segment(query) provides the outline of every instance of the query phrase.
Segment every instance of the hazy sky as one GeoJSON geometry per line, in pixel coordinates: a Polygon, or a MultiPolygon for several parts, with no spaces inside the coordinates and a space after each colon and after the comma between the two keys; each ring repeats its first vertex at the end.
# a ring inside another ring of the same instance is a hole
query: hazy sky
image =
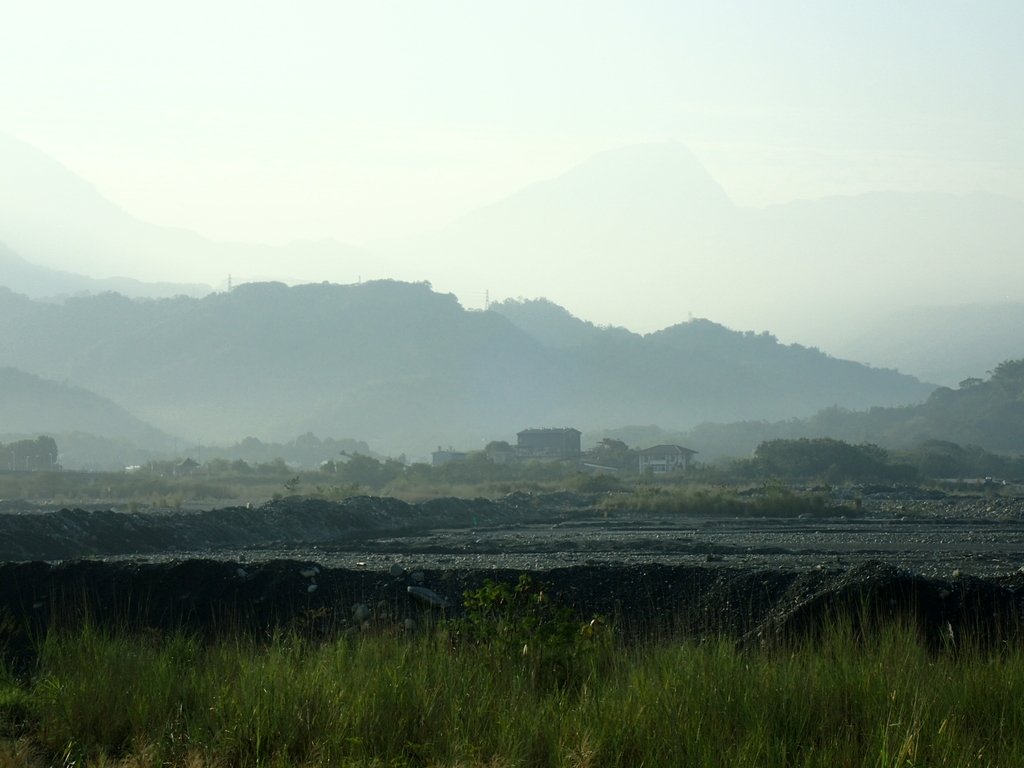
{"type": "Polygon", "coordinates": [[[1024,4],[1020,0],[963,2],[932,0],[833,2],[656,2],[652,0],[564,2],[388,2],[219,0],[47,2],[6,3],[0,28],[0,129],[32,143],[83,176],[125,209],[149,221],[186,227],[215,238],[258,241],[330,237],[357,243],[427,231],[535,180],[552,176],[601,150],[633,142],[677,140],[690,147],[738,204],[756,204],[877,189],[1002,192],[1024,199],[1024,4]]]}

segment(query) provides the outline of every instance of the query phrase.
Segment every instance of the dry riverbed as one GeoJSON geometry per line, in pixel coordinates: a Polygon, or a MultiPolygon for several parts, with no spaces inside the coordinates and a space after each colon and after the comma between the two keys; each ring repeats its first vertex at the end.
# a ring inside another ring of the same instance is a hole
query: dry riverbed
{"type": "MultiPolygon", "coordinates": [[[[613,617],[621,628],[725,633],[748,640],[806,631],[838,607],[854,608],[869,603],[884,612],[912,615],[933,643],[970,629],[1003,638],[1017,634],[1024,597],[1024,500],[1008,497],[950,497],[907,489],[839,498],[812,516],[747,517],[607,511],[600,495],[516,493],[499,500],[441,499],[414,505],[388,498],[356,497],[337,503],[293,497],[254,508],[232,507],[198,512],[16,509],[0,511],[0,609],[8,627],[42,627],[69,615],[128,621],[152,628],[248,626],[262,633],[282,624],[332,632],[372,628],[395,631],[459,612],[462,594],[489,579],[514,583],[524,571],[585,620],[595,614],[613,617]]],[[[0,646],[17,647],[26,638],[2,637],[0,646]]]]}

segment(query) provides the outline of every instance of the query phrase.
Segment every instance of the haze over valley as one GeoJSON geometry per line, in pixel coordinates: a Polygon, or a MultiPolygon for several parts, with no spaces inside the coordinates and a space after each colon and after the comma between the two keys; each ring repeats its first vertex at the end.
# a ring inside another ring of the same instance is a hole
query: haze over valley
{"type": "MultiPolygon", "coordinates": [[[[932,325],[927,318],[948,308],[981,305],[975,314],[960,309],[959,341],[967,351],[993,338],[984,306],[1017,304],[1013,290],[1024,278],[1024,202],[993,195],[877,193],[751,208],[736,206],[683,145],[672,143],[636,145],[603,153],[551,180],[537,183],[426,236],[361,249],[328,241],[266,246],[214,242],[188,231],[151,225],[134,218],[101,196],[92,186],[28,146],[0,136],[0,158],[19,181],[0,188],[0,232],[8,249],[0,251],[7,286],[37,297],[86,291],[113,290],[136,296],[196,295],[246,280],[246,275],[291,283],[328,281],[346,283],[378,277],[431,282],[438,290],[455,293],[466,307],[481,307],[486,299],[548,297],[586,320],[648,333],[697,315],[739,330],[766,330],[785,339],[951,384],[975,372],[941,367],[909,352],[902,361],[887,330],[932,325]]],[[[1004,341],[992,351],[995,361],[1015,354],[1004,341]]]]}
{"type": "Polygon", "coordinates": [[[759,765],[1024,765],[1019,702],[1024,678],[1024,549],[1024,4],[1017,0],[704,1],[208,0],[5,3],[0,39],[0,767],[59,765],[759,765]]]}
{"type": "MultiPolygon", "coordinates": [[[[531,426],[572,425],[593,441],[610,432],[706,442],[705,454],[748,449],[751,434],[821,434],[827,413],[843,413],[842,434],[897,445],[970,434],[938,417],[934,404],[1024,355],[1018,331],[1024,316],[1024,109],[1011,84],[1024,72],[1013,30],[1021,12],[1013,6],[968,10],[958,6],[769,11],[745,3],[741,26],[725,11],[614,4],[582,14],[530,5],[514,10],[314,7],[301,19],[283,5],[210,16],[191,3],[158,23],[108,1],[46,21],[33,8],[18,9],[0,64],[19,72],[0,128],[0,436],[89,435],[127,447],[122,458],[255,438],[282,444],[304,434],[355,441],[378,453],[422,457],[438,445],[477,448],[531,426]],[[698,430],[728,423],[761,425],[730,441],[698,430]],[[873,409],[887,415],[871,428],[848,414],[873,409]],[[914,425],[887,409],[926,407],[914,425]]],[[[1013,449],[993,436],[992,449],[1013,449]]]]}
{"type": "Polygon", "coordinates": [[[364,438],[378,451],[424,454],[438,444],[482,446],[490,439],[507,439],[530,424],[574,424],[587,429],[651,422],[682,429],[701,422],[808,415],[835,402],[855,409],[923,400],[931,388],[910,377],[830,358],[817,351],[781,344],[768,335],[741,334],[707,321],[692,321],[646,336],[592,326],[547,303],[496,305],[486,312],[464,310],[451,295],[439,294],[424,285],[384,281],[353,286],[250,284],[200,299],[182,298],[139,302],[113,294],[68,299],[61,303],[37,302],[7,291],[0,294],[0,349],[8,364],[59,381],[70,380],[113,400],[164,431],[204,442],[237,440],[252,434],[281,441],[303,432],[364,438]]]}

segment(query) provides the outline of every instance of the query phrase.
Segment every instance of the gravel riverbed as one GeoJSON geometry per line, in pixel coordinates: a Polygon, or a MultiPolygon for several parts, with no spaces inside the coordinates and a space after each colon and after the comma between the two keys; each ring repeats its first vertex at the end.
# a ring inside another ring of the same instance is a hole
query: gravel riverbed
{"type": "MultiPolygon", "coordinates": [[[[163,629],[185,624],[206,629],[216,623],[266,628],[280,624],[331,627],[331,631],[416,625],[439,613],[438,606],[416,595],[413,586],[433,590],[451,614],[458,612],[463,592],[491,579],[513,582],[525,571],[583,618],[596,614],[615,617],[620,626],[694,633],[717,632],[749,640],[808,630],[837,607],[866,605],[915,617],[932,643],[982,628],[989,637],[1016,637],[1024,607],[1024,499],[1009,497],[948,497],[905,490],[859,495],[856,503],[841,499],[812,516],[736,517],[608,512],[599,497],[576,494],[516,494],[497,500],[441,499],[414,505],[388,498],[358,497],[335,503],[294,497],[254,508],[234,507],[192,512],[6,508],[0,514],[0,606],[7,627],[39,627],[78,611],[163,629]]],[[[0,633],[0,646],[20,643],[0,633]]]]}

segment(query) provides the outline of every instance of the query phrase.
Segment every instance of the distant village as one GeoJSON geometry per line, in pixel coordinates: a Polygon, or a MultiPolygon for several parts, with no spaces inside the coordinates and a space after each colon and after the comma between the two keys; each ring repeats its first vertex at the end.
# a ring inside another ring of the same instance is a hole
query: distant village
{"type": "MultiPolygon", "coordinates": [[[[633,451],[620,441],[608,438],[601,441],[595,449],[585,452],[581,450],[581,431],[571,427],[555,428],[529,428],[518,432],[516,444],[512,445],[506,441],[491,441],[482,452],[494,464],[507,464],[520,461],[576,461],[581,469],[598,474],[611,474],[633,472],[641,474],[664,474],[688,470],[697,451],[678,445],[663,444],[633,451]]],[[[439,448],[432,453],[432,465],[436,467],[456,462],[466,462],[473,452],[439,448]]]]}

